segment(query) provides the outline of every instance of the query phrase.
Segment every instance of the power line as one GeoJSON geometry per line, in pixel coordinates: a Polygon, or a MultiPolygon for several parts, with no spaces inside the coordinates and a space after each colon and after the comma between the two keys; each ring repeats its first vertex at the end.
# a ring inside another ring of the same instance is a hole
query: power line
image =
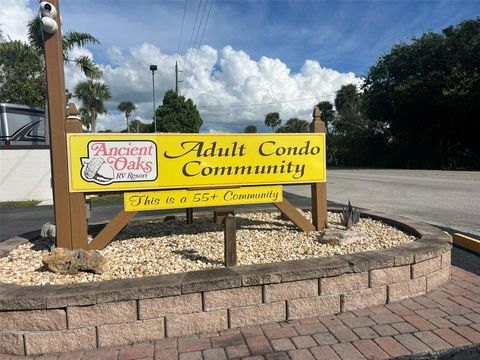
{"type": "MultiPolygon", "coordinates": [[[[231,116],[212,115],[208,114],[201,114],[202,117],[209,118],[219,119],[226,120],[232,120],[234,121],[239,120],[239,117],[231,116]]],[[[248,121],[253,121],[251,120],[245,120],[248,121]]]]}
{"type": "MultiPolygon", "coordinates": [[[[195,40],[193,40],[193,51],[189,57],[188,56],[189,60],[187,63],[187,67],[188,65],[190,69],[190,73],[192,73],[192,64],[193,54],[197,48],[197,53],[198,53],[197,44],[198,35],[200,32],[200,28],[202,27],[203,19],[204,15],[205,17],[205,11],[207,8],[208,0],[205,0],[205,5],[203,6],[202,17],[201,16],[200,21],[198,24],[197,32],[195,35],[195,40]]],[[[187,69],[186,73],[188,71],[187,69]]],[[[184,78],[185,80],[185,75],[184,78]]]]}
{"type": "MultiPolygon", "coordinates": [[[[192,39],[193,39],[193,35],[195,31],[196,26],[201,5],[201,0],[199,0],[199,4],[197,10],[197,12],[195,18],[194,24],[192,28],[192,31],[186,50],[187,53],[189,48],[190,48],[192,39]]],[[[185,71],[185,64],[189,55],[188,57],[186,53],[185,56],[182,68],[183,70],[181,71],[185,71]]],[[[183,79],[182,80],[183,82],[183,79]]]]}
{"type": "Polygon", "coordinates": [[[211,0],[210,5],[204,25],[202,32],[201,38],[200,39],[195,57],[191,70],[189,78],[189,83],[193,74],[193,70],[195,67],[200,47],[202,43],[205,31],[210,15],[213,3],[214,0],[211,0]]]}
{"type": "Polygon", "coordinates": [[[187,0],[185,0],[185,4],[184,7],[182,23],[181,28],[178,44],[177,48],[176,61],[178,61],[178,56],[180,49],[180,45],[183,33],[184,22],[186,13],[187,4],[187,0]]]}
{"type": "MultiPolygon", "coordinates": [[[[183,69],[183,72],[182,83],[185,79],[185,75],[188,71],[187,68],[191,67],[192,62],[191,61],[193,57],[193,53],[195,52],[196,44],[198,36],[203,19],[204,16],[207,3],[207,0],[205,2],[202,13],[200,21],[198,24],[198,29],[196,26],[199,12],[201,7],[202,2],[203,1],[199,0],[199,5],[197,9],[197,13],[193,29],[192,30],[191,39],[193,39],[193,33],[196,31],[195,37],[192,45],[193,51],[191,51],[188,55],[187,59],[186,64],[183,69]]],[[[190,41],[187,49],[187,52],[190,47],[191,41],[190,41]]]]}
{"type": "Polygon", "coordinates": [[[261,106],[272,105],[286,103],[296,102],[310,100],[314,100],[317,98],[315,97],[309,97],[311,98],[306,98],[291,100],[280,101],[276,102],[264,103],[242,104],[221,105],[197,105],[197,107],[204,108],[221,108],[240,107],[261,106]]]}
{"type": "Polygon", "coordinates": [[[289,100],[280,101],[276,102],[264,103],[240,104],[222,105],[196,105],[198,109],[199,108],[209,108],[213,110],[216,109],[228,108],[233,107],[241,107],[262,106],[273,105],[278,104],[296,102],[311,100],[322,99],[330,98],[331,96],[337,94],[335,93],[329,93],[331,94],[326,94],[321,96],[305,98],[289,100]]]}
{"type": "Polygon", "coordinates": [[[252,125],[259,126],[263,126],[266,124],[262,123],[235,123],[225,122],[211,121],[207,121],[206,119],[205,123],[214,124],[228,125],[237,126],[245,126],[252,125]]]}

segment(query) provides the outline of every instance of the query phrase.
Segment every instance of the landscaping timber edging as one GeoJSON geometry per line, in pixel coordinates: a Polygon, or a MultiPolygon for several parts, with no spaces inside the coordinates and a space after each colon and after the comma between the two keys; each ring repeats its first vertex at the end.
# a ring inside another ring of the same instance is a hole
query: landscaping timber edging
{"type": "MultiPolygon", "coordinates": [[[[393,248],[327,257],[264,264],[246,265],[158,276],[67,285],[25,286],[0,283],[0,354],[31,355],[103,348],[156,340],[162,338],[213,332],[249,325],[340,313],[396,301],[428,292],[450,281],[451,239],[449,235],[430,225],[399,216],[373,211],[363,211],[361,216],[383,221],[417,237],[417,241],[393,248]]],[[[0,244],[0,256],[4,256],[26,239],[13,238],[0,244]]]]}

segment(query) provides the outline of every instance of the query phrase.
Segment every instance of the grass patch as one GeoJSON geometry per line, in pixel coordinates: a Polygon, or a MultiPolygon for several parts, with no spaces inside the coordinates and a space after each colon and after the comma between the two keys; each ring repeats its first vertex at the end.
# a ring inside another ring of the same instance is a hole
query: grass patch
{"type": "Polygon", "coordinates": [[[42,201],[38,200],[29,200],[25,201],[10,201],[0,202],[0,208],[11,208],[20,207],[35,206],[37,205],[42,201]]]}
{"type": "Polygon", "coordinates": [[[92,204],[101,204],[108,203],[123,202],[123,194],[111,194],[107,195],[102,195],[95,197],[91,197],[90,200],[92,204]]]}

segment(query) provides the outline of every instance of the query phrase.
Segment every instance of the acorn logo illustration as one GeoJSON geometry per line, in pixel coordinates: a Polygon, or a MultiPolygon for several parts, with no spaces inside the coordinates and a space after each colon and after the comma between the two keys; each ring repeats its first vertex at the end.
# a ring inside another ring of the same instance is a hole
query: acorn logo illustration
{"type": "Polygon", "coordinates": [[[106,185],[111,183],[114,179],[114,169],[101,157],[93,157],[92,159],[84,158],[81,159],[83,165],[82,170],[82,176],[86,181],[90,181],[102,185],[106,185]]]}

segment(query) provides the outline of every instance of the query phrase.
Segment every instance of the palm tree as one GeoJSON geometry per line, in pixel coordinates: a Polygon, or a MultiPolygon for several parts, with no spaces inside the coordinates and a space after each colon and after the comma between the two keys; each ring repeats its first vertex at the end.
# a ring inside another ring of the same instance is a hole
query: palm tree
{"type": "Polygon", "coordinates": [[[80,120],[83,126],[84,124],[85,128],[86,126],[87,132],[90,132],[90,121],[91,117],[90,112],[87,108],[83,107],[80,107],[78,111],[78,115],[80,116],[80,120]]]}
{"type": "MultiPolygon", "coordinates": [[[[65,62],[74,62],[88,78],[95,79],[101,78],[103,72],[93,62],[89,57],[84,55],[71,59],[68,57],[68,53],[76,46],[83,47],[88,44],[99,44],[99,40],[90,34],[73,31],[70,31],[63,35],[63,39],[62,43],[63,47],[63,57],[65,62]]],[[[37,50],[38,54],[43,58],[44,54],[43,40],[42,36],[41,21],[40,17],[37,16],[28,22],[28,37],[30,46],[37,50]]]]}
{"type": "Polygon", "coordinates": [[[268,113],[265,117],[265,125],[272,128],[272,132],[275,132],[275,127],[280,125],[281,124],[281,120],[278,112],[270,112],[272,113],[268,113]]]}
{"type": "Polygon", "coordinates": [[[130,132],[129,123],[129,118],[133,111],[135,111],[137,106],[130,101],[122,101],[117,107],[118,110],[122,112],[124,112],[125,116],[127,130],[128,134],[130,132]]]}
{"type": "Polygon", "coordinates": [[[74,91],[74,95],[77,99],[81,100],[84,108],[87,109],[90,116],[89,122],[92,134],[96,131],[96,119],[98,114],[106,113],[107,111],[104,105],[104,101],[109,99],[111,96],[108,86],[101,82],[97,82],[90,79],[85,81],[81,82],[75,86],[74,91]]]}

